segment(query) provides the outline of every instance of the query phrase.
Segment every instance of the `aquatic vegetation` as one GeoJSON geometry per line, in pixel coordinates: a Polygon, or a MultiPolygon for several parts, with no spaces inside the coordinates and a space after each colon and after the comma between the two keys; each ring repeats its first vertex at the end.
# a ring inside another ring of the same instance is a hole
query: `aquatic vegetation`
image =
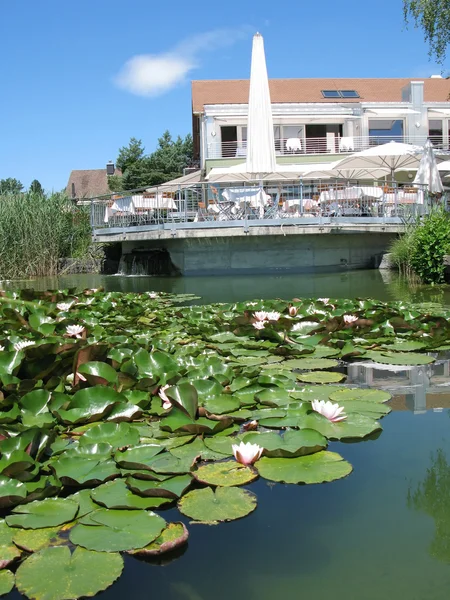
{"type": "Polygon", "coordinates": [[[296,484],[316,484],[340,479],[350,474],[353,465],[327,447],[335,440],[357,440],[381,433],[380,419],[389,413],[389,394],[379,390],[347,387],[342,367],[354,359],[394,365],[428,364],[450,345],[449,311],[430,305],[424,310],[408,303],[384,303],[367,299],[345,300],[259,301],[203,306],[179,306],[193,297],[164,294],[125,294],[98,290],[37,292],[25,290],[19,293],[0,293],[0,462],[0,593],[16,585],[21,593],[36,599],[91,596],[113,584],[123,569],[122,553],[146,557],[159,556],[186,543],[189,533],[186,523],[165,521],[164,508],[177,506],[179,513],[195,522],[214,524],[245,517],[257,508],[257,496],[244,487],[261,476],[269,481],[296,484]]]}

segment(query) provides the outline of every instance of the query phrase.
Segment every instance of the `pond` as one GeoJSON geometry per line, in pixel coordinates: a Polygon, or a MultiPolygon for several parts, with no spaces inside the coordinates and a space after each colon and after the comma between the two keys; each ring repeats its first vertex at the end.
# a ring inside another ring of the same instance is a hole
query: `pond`
{"type": "MultiPolygon", "coordinates": [[[[450,580],[450,355],[442,351],[433,364],[389,368],[384,364],[369,364],[356,360],[348,367],[346,385],[384,389],[393,396],[387,404],[393,411],[381,420],[382,432],[359,441],[330,442],[328,449],[339,454],[354,467],[349,477],[327,483],[312,485],[289,485],[260,478],[244,487],[257,495],[258,508],[245,518],[217,525],[193,524],[174,507],[160,512],[167,522],[182,521],[189,527],[189,543],[170,554],[151,560],[124,555],[125,569],[116,583],[97,597],[107,600],[132,599],[214,600],[272,600],[276,598],[319,598],[375,600],[406,597],[412,600],[440,600],[448,597],[450,580]]],[[[193,278],[165,278],[81,276],[13,285],[41,289],[75,286],[80,288],[104,286],[107,291],[141,292],[150,290],[202,296],[198,303],[245,301],[256,298],[330,297],[337,298],[372,297],[383,301],[430,302],[450,306],[450,288],[411,288],[397,278],[382,276],[377,270],[317,275],[193,278]]],[[[14,591],[5,597],[11,600],[25,597],[14,591]]]]}

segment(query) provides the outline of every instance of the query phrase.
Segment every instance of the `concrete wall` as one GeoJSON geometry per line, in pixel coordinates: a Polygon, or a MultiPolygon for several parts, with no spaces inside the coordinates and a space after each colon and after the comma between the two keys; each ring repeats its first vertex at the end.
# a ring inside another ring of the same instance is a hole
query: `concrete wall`
{"type": "Polygon", "coordinates": [[[203,275],[235,273],[292,272],[308,272],[327,271],[335,269],[357,269],[378,267],[383,253],[387,251],[390,243],[396,236],[391,232],[361,233],[360,232],[302,235],[281,235],[241,237],[202,237],[187,239],[172,239],[145,241],[123,242],[123,252],[128,253],[135,249],[165,248],[169,251],[173,264],[185,275],[203,275]]]}

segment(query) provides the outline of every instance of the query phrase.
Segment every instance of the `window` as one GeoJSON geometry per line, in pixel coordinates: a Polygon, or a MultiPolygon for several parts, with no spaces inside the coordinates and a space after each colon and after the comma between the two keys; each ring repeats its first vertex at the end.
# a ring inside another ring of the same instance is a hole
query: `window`
{"type": "Polygon", "coordinates": [[[358,98],[360,97],[358,93],[354,90],[340,90],[341,97],[346,98],[358,98]]]}
{"type": "Polygon", "coordinates": [[[324,98],[360,98],[359,93],[354,90],[322,90],[322,94],[324,98]]]}
{"type": "Polygon", "coordinates": [[[398,141],[403,139],[404,123],[402,119],[397,120],[389,119],[371,119],[369,122],[369,129],[370,145],[377,145],[389,142],[394,140],[398,141]]]}
{"type": "Polygon", "coordinates": [[[322,90],[322,94],[324,98],[338,98],[340,97],[340,93],[336,90],[322,90]]]}
{"type": "Polygon", "coordinates": [[[441,146],[443,142],[443,120],[432,120],[432,118],[429,122],[429,137],[432,142],[434,146],[441,146]]]}

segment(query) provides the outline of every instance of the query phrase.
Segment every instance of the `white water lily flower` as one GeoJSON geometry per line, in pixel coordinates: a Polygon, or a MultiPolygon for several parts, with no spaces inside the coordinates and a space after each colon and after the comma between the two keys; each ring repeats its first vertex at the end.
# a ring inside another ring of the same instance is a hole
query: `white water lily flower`
{"type": "Polygon", "coordinates": [[[59,311],[68,311],[72,305],[72,303],[58,303],[56,306],[59,311]]]}
{"type": "Polygon", "coordinates": [[[235,459],[239,462],[244,465],[250,465],[260,458],[263,451],[263,448],[256,444],[248,443],[241,442],[239,445],[233,444],[232,448],[235,459]]]}
{"type": "Polygon", "coordinates": [[[263,321],[268,320],[268,315],[269,313],[265,311],[257,311],[253,313],[253,316],[259,321],[263,321]]]}
{"type": "Polygon", "coordinates": [[[320,301],[324,303],[324,304],[328,304],[329,300],[329,298],[318,298],[318,301],[320,301]]]}
{"type": "Polygon", "coordinates": [[[165,390],[170,387],[169,385],[165,385],[160,388],[158,394],[160,398],[161,398],[163,402],[162,406],[164,410],[166,410],[172,407],[172,404],[170,400],[165,393],[165,390]]]}
{"type": "Polygon", "coordinates": [[[249,307],[257,306],[258,303],[256,302],[248,302],[247,305],[249,307]]]}
{"type": "Polygon", "coordinates": [[[253,322],[253,327],[258,330],[261,330],[265,328],[265,322],[263,321],[258,321],[254,323],[253,322]]]}
{"type": "Polygon", "coordinates": [[[35,344],[35,342],[30,340],[28,341],[20,341],[14,344],[14,350],[19,351],[20,351],[27,347],[35,344]]]}
{"type": "Polygon", "coordinates": [[[147,292],[148,296],[152,299],[154,299],[158,297],[158,293],[154,292],[147,292]]]}
{"type": "Polygon", "coordinates": [[[84,326],[78,325],[72,325],[66,327],[66,334],[70,337],[72,337],[81,338],[82,334],[85,330],[84,326]]]}
{"type": "Polygon", "coordinates": [[[350,324],[358,320],[358,317],[354,315],[345,315],[344,314],[343,319],[346,324],[350,324]]]}
{"type": "Polygon", "coordinates": [[[0,345],[0,351],[4,351],[5,348],[3,348],[5,347],[0,345]]]}
{"type": "Polygon", "coordinates": [[[270,312],[268,312],[267,315],[268,320],[272,321],[276,321],[280,318],[281,314],[281,313],[274,311],[270,312]]]}
{"type": "Polygon", "coordinates": [[[322,415],[332,422],[338,422],[346,419],[347,417],[344,413],[343,415],[344,407],[340,407],[338,403],[334,403],[330,401],[318,400],[313,400],[311,404],[314,411],[322,415]]]}

